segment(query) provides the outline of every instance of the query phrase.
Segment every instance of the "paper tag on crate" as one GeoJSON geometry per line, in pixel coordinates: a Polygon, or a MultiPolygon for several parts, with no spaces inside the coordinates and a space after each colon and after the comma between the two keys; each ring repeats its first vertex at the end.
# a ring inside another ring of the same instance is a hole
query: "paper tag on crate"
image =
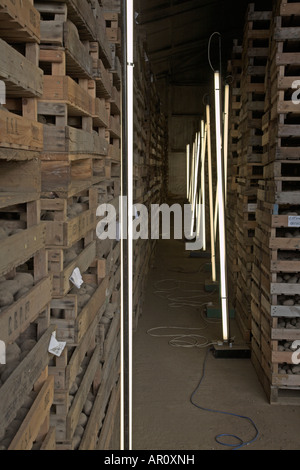
{"type": "Polygon", "coordinates": [[[66,346],[66,342],[58,342],[56,338],[56,332],[54,332],[51,337],[50,344],[48,350],[48,352],[58,357],[60,357],[64,350],[66,346]]]}
{"type": "Polygon", "coordinates": [[[70,278],[70,280],[79,290],[84,282],[81,275],[79,268],[75,268],[75,269],[72,274],[70,278]]]}
{"type": "Polygon", "coordinates": [[[298,227],[299,229],[300,225],[300,216],[289,216],[288,219],[288,227],[298,227]]]}

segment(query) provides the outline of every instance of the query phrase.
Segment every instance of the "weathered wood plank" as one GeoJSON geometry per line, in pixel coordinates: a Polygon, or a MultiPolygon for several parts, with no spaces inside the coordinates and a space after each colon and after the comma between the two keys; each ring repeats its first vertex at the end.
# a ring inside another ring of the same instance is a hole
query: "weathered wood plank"
{"type": "Polygon", "coordinates": [[[28,413],[18,432],[10,445],[9,450],[20,450],[18,451],[30,450],[38,435],[41,427],[45,421],[45,420],[50,414],[50,409],[53,403],[54,389],[54,377],[49,376],[28,413]]]}
{"type": "Polygon", "coordinates": [[[48,329],[40,339],[37,344],[2,386],[0,389],[0,414],[1,418],[0,423],[0,438],[4,436],[5,431],[9,425],[15,418],[18,411],[25,402],[35,383],[39,378],[42,372],[48,366],[49,358],[48,347],[50,343],[51,334],[55,331],[55,326],[48,327],[48,329]]]}

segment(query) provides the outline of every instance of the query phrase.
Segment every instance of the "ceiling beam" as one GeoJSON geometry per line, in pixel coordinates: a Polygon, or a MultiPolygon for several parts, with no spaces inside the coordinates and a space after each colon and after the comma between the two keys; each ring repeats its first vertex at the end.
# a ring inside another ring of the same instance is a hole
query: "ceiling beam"
{"type": "Polygon", "coordinates": [[[138,24],[143,25],[155,22],[164,20],[168,18],[172,17],[196,10],[215,5],[220,5],[220,3],[224,3],[225,0],[204,0],[203,4],[200,0],[190,0],[178,5],[161,8],[155,8],[155,10],[143,10],[139,15],[137,19],[138,24]]]}
{"type": "Polygon", "coordinates": [[[199,48],[204,45],[208,42],[207,38],[198,40],[195,41],[185,42],[179,45],[171,45],[162,49],[158,50],[148,50],[148,54],[152,62],[155,62],[167,59],[175,55],[181,54],[185,54],[185,52],[190,50],[199,48]]]}

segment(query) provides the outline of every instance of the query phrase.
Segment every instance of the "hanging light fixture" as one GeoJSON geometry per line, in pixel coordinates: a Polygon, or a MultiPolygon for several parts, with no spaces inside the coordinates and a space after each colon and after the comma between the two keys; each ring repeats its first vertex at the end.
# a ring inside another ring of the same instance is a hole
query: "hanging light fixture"
{"type": "Polygon", "coordinates": [[[213,184],[212,157],[211,134],[211,111],[210,106],[208,103],[206,106],[206,114],[207,136],[207,143],[208,165],[208,174],[209,196],[209,202],[210,224],[211,246],[211,253],[212,275],[212,281],[216,282],[217,278],[216,273],[216,263],[215,240],[214,217],[214,207],[213,184]]]}
{"type": "Polygon", "coordinates": [[[206,185],[205,176],[206,150],[207,140],[207,126],[203,119],[201,122],[201,182],[199,194],[199,213],[197,233],[198,237],[200,234],[200,227],[202,233],[203,251],[206,251],[206,220],[205,207],[206,203],[205,192],[205,183],[206,185]]]}
{"type": "Polygon", "coordinates": [[[200,156],[201,138],[200,133],[197,133],[195,149],[195,165],[193,181],[193,187],[192,206],[192,210],[191,231],[191,237],[193,237],[194,233],[195,220],[196,216],[196,212],[198,189],[199,166],[200,160],[200,156]]]}
{"type": "Polygon", "coordinates": [[[217,166],[218,188],[217,192],[219,221],[219,238],[220,260],[220,278],[221,300],[223,336],[224,343],[228,343],[230,338],[228,298],[227,287],[227,262],[226,243],[225,220],[224,182],[223,160],[222,151],[222,141],[221,118],[221,80],[219,71],[215,71],[214,76],[215,106],[216,132],[216,146],[217,166]]]}
{"type": "Polygon", "coordinates": [[[224,103],[224,128],[223,135],[224,135],[223,139],[224,141],[223,145],[224,163],[224,188],[225,206],[227,203],[227,197],[228,175],[228,153],[229,131],[229,111],[230,93],[230,89],[229,84],[225,84],[224,103]]]}
{"type": "Polygon", "coordinates": [[[189,199],[190,187],[190,145],[188,144],[186,149],[187,151],[187,199],[189,199]]]}

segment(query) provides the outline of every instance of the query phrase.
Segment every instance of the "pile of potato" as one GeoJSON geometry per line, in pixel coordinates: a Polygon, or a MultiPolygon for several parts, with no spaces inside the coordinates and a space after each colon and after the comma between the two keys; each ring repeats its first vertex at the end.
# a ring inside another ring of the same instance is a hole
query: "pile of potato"
{"type": "MultiPolygon", "coordinates": [[[[77,309],[78,307],[77,313],[81,313],[80,312],[87,304],[91,299],[94,294],[97,287],[96,285],[83,284],[80,289],[76,288],[75,286],[70,290],[70,294],[77,295],[77,309]]],[[[51,309],[51,314],[52,318],[57,319],[64,319],[64,315],[65,313],[63,309],[51,309]]]]}
{"type": "Polygon", "coordinates": [[[284,375],[300,375],[300,365],[281,364],[280,364],[278,368],[278,370],[279,374],[284,375]]]}
{"type": "Polygon", "coordinates": [[[300,304],[300,295],[296,294],[297,295],[290,296],[282,295],[278,296],[277,301],[278,305],[282,305],[288,307],[294,306],[300,304]]]}
{"type": "Polygon", "coordinates": [[[77,303],[79,312],[80,311],[81,311],[91,299],[95,292],[97,288],[97,285],[92,285],[84,283],[81,287],[80,289],[73,287],[71,291],[69,292],[72,294],[77,294],[78,298],[77,303]]]}
{"type": "Polygon", "coordinates": [[[65,250],[64,255],[64,267],[68,266],[71,263],[76,259],[83,250],[83,247],[81,241],[78,242],[70,248],[65,250]]]}
{"type": "Polygon", "coordinates": [[[300,329],[300,318],[287,318],[283,317],[278,319],[278,328],[281,329],[300,329]]]}
{"type": "Polygon", "coordinates": [[[285,250],[287,251],[280,251],[279,249],[278,254],[278,259],[281,260],[287,260],[296,261],[300,261],[300,253],[297,251],[289,250],[291,251],[285,250]]]}
{"type": "Polygon", "coordinates": [[[9,377],[16,369],[23,360],[35,346],[37,343],[36,339],[34,339],[36,336],[35,326],[33,323],[15,342],[6,346],[6,365],[0,365],[0,386],[6,382],[9,377]]]}
{"type": "MultiPolygon", "coordinates": [[[[67,216],[70,220],[71,219],[79,215],[85,211],[88,210],[89,206],[89,197],[80,197],[78,198],[74,198],[74,200],[68,207],[67,212],[67,216]]],[[[56,220],[57,211],[42,211],[41,214],[41,220],[44,221],[52,221],[56,220]]]]}
{"type": "MultiPolygon", "coordinates": [[[[73,446],[76,451],[79,448],[81,440],[85,431],[86,426],[94,404],[95,399],[95,395],[90,391],[87,397],[85,404],[81,413],[79,419],[74,435],[73,440],[73,446]]],[[[79,370],[76,378],[72,386],[69,391],[69,402],[71,407],[74,399],[78,390],[87,368],[90,359],[86,356],[83,361],[79,370]]]]}
{"type": "MultiPolygon", "coordinates": [[[[6,346],[6,365],[0,365],[0,391],[2,386],[21,363],[26,356],[30,353],[37,343],[38,342],[34,339],[35,331],[35,326],[31,325],[18,339],[17,341],[11,344],[6,346]]],[[[13,422],[11,423],[6,431],[4,438],[0,441],[0,450],[6,450],[9,446],[29,411],[36,397],[36,392],[32,391],[25,400],[22,406],[19,410],[13,422]]]]}
{"type": "Polygon", "coordinates": [[[11,444],[15,436],[19,430],[24,420],[33,404],[36,397],[36,392],[32,391],[27,398],[23,405],[18,412],[16,417],[9,426],[6,432],[4,438],[0,442],[0,450],[7,450],[11,444]]]}
{"type": "Polygon", "coordinates": [[[110,327],[112,321],[115,315],[115,314],[119,307],[117,303],[109,303],[106,308],[104,313],[100,321],[100,324],[104,326],[105,336],[106,336],[110,327]]]}
{"type": "Polygon", "coordinates": [[[68,214],[67,212],[68,218],[73,218],[79,215],[88,209],[88,205],[84,203],[80,202],[76,202],[74,203],[68,207],[68,214]]]}
{"type": "Polygon", "coordinates": [[[20,228],[16,229],[17,228],[12,229],[12,228],[8,226],[10,225],[6,226],[0,226],[0,240],[3,240],[14,235],[18,233],[23,232],[23,229],[20,228]]]}
{"type": "Polygon", "coordinates": [[[278,274],[276,283],[286,283],[293,284],[300,283],[300,273],[294,273],[288,274],[290,273],[285,273],[280,275],[279,276],[278,274]]]}
{"type": "Polygon", "coordinates": [[[34,279],[32,274],[28,272],[17,272],[13,279],[9,279],[9,280],[4,277],[0,277],[0,310],[7,307],[11,306],[14,302],[18,300],[30,290],[34,285],[34,279]]]}
{"type": "Polygon", "coordinates": [[[292,347],[294,342],[295,341],[288,341],[282,340],[284,341],[280,341],[278,345],[278,351],[283,352],[293,352],[296,350],[292,347]]]}

